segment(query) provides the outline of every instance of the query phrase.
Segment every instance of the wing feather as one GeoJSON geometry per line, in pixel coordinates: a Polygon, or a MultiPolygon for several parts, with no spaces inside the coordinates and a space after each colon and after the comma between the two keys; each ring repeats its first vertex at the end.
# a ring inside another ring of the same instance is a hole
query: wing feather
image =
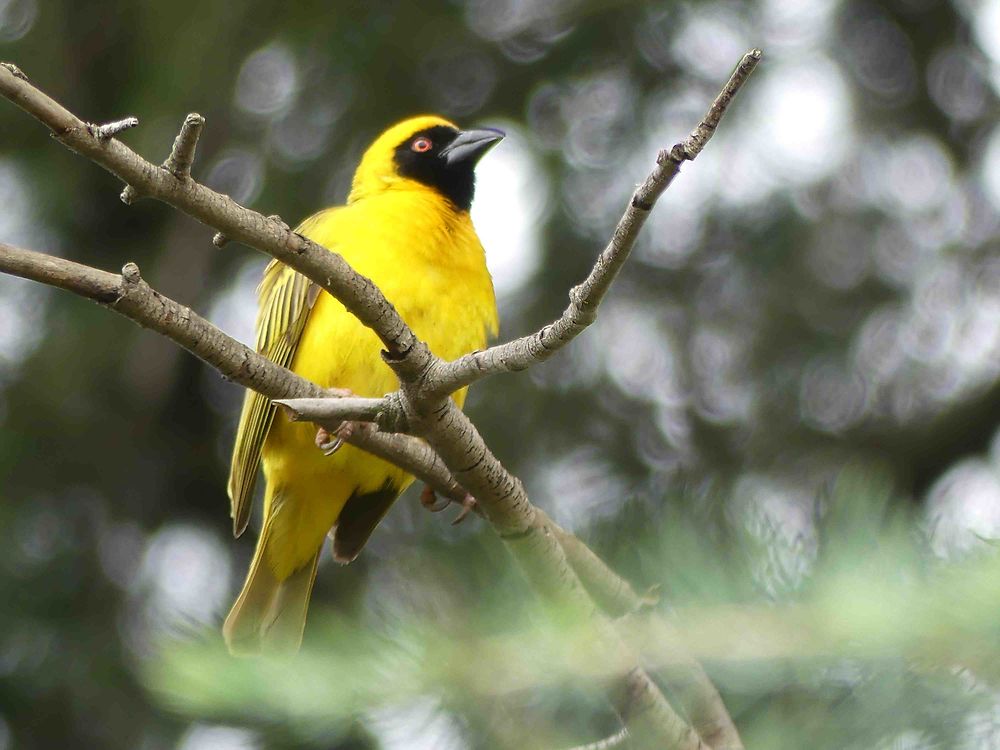
{"type": "MultiPolygon", "coordinates": [[[[258,291],[260,304],[256,325],[256,349],[275,363],[285,367],[290,367],[309,314],[321,289],[305,277],[275,260],[267,266],[258,291]]],[[[260,461],[261,448],[274,416],[275,408],[269,399],[249,389],[245,396],[234,447],[228,486],[234,535],[238,537],[243,533],[249,520],[260,461]]],[[[312,223],[307,220],[298,231],[302,231],[312,223]]]]}

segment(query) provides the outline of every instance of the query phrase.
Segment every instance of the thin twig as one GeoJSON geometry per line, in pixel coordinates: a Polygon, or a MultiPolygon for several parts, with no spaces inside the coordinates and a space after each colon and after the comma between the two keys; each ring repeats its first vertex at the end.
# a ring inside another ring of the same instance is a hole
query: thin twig
{"type": "MultiPolygon", "coordinates": [[[[293,397],[316,398],[330,392],[275,363],[228,335],[188,308],[157,292],[141,279],[138,267],[133,263],[126,264],[122,275],[110,273],[58,257],[19,248],[0,242],[0,272],[18,276],[65,290],[94,301],[168,338],[219,371],[226,379],[272,398],[293,397]]],[[[440,493],[460,500],[466,493],[457,486],[441,461],[424,442],[406,436],[380,433],[370,425],[359,425],[346,441],[394,464],[434,484],[440,493]]]]}
{"type": "Polygon", "coordinates": [[[0,67],[1,67],[7,70],[16,77],[27,82],[30,80],[28,78],[18,66],[8,62],[0,62],[0,67]]]}
{"type": "MultiPolygon", "coordinates": [[[[94,137],[101,141],[106,141],[117,135],[125,130],[138,126],[139,122],[137,117],[132,116],[100,125],[92,124],[89,128],[94,137]]],[[[28,81],[25,77],[23,80],[28,81]]]]}
{"type": "Polygon", "coordinates": [[[126,185],[122,191],[119,197],[122,203],[126,205],[132,205],[140,196],[138,191],[133,185],[126,185]]]}
{"type": "Polygon", "coordinates": [[[727,83],[716,98],[702,121],[682,144],[687,160],[694,160],[712,137],[732,100],[746,82],[763,56],[762,50],[755,48],[747,52],[737,66],[727,83]]]}
{"type": "Polygon", "coordinates": [[[170,154],[162,166],[179,179],[186,179],[190,176],[199,137],[204,126],[205,120],[200,114],[192,113],[187,115],[175,140],[170,154]]]}
{"type": "Polygon", "coordinates": [[[368,398],[348,396],[339,398],[312,398],[278,399],[273,402],[283,408],[292,421],[309,421],[332,431],[342,422],[349,421],[372,422],[388,432],[406,433],[405,425],[398,421],[403,415],[398,403],[398,399],[388,396],[381,398],[368,398]]]}
{"type": "Polygon", "coordinates": [[[170,173],[151,164],[119,141],[99,139],[85,122],[12,70],[12,66],[0,66],[0,93],[50,129],[54,137],[69,148],[85,156],[117,176],[128,185],[121,200],[141,195],[162,201],[223,233],[228,239],[238,241],[265,252],[306,276],[328,291],[365,325],[377,333],[390,356],[391,364],[398,373],[424,371],[433,355],[402,320],[395,309],[369,279],[355,272],[341,256],[290,230],[285,224],[276,222],[193,180],[178,180],[170,173]]]}
{"type": "MultiPolygon", "coordinates": [[[[191,113],[185,118],[178,135],[175,139],[170,154],[161,166],[179,180],[189,179],[199,137],[205,122],[204,118],[196,113],[191,113]]],[[[119,197],[124,204],[130,205],[143,196],[135,185],[130,183],[126,185],[119,197]]],[[[219,237],[223,236],[218,232],[219,237]]]]}
{"type": "Polygon", "coordinates": [[[314,396],[324,395],[325,390],[273,362],[227,335],[190,309],[158,293],[141,279],[138,267],[133,263],[126,264],[121,275],[109,273],[61,258],[18,248],[0,242],[0,271],[61,288],[93,300],[169,338],[219,371],[226,378],[272,397],[278,397],[293,392],[314,396]]]}
{"type": "Polygon", "coordinates": [[[647,630],[655,627],[659,642],[670,645],[665,650],[673,655],[671,662],[663,667],[663,678],[680,701],[686,714],[701,738],[714,750],[743,750],[742,740],[717,690],[698,661],[690,656],[670,622],[653,609],[658,599],[649,593],[639,595],[630,584],[615,573],[579,538],[559,526],[546,516],[546,521],[565,550],[571,564],[590,594],[603,610],[614,617],[623,618],[630,632],[634,629],[633,622],[638,620],[644,623],[647,630]]]}

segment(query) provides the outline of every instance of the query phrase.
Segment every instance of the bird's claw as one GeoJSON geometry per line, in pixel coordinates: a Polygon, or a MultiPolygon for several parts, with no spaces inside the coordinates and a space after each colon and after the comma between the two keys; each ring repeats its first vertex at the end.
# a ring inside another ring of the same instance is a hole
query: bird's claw
{"type": "Polygon", "coordinates": [[[315,439],[316,446],[327,456],[330,456],[336,453],[353,432],[353,423],[349,422],[343,422],[335,431],[331,432],[322,427],[318,428],[315,439]]]}
{"type": "Polygon", "coordinates": [[[420,502],[424,508],[431,512],[439,512],[447,508],[450,504],[450,500],[444,498],[439,501],[433,489],[430,485],[425,485],[420,496],[420,502]]]}
{"type": "Polygon", "coordinates": [[[460,524],[470,513],[476,509],[477,505],[475,498],[470,494],[467,493],[461,502],[462,508],[459,513],[451,523],[452,526],[460,524]]]}
{"type": "Polygon", "coordinates": [[[342,446],[344,441],[340,438],[336,438],[328,442],[324,443],[319,446],[324,455],[328,457],[334,455],[342,446]]]}
{"type": "Polygon", "coordinates": [[[458,502],[462,507],[461,511],[451,523],[453,526],[461,523],[472,511],[476,510],[477,505],[475,500],[468,492],[461,501],[457,501],[446,498],[438,498],[433,488],[429,485],[425,485],[420,496],[420,501],[423,507],[432,512],[439,512],[445,509],[453,502],[458,502]]]}

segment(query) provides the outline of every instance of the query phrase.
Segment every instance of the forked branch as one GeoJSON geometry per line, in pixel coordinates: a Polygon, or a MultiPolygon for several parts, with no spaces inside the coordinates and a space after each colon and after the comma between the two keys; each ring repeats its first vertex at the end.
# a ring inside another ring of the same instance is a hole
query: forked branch
{"type": "MultiPolygon", "coordinates": [[[[22,249],[0,242],[0,271],[69,291],[103,305],[147,328],[157,331],[212,366],[228,379],[273,397],[286,394],[299,395],[307,402],[328,393],[317,385],[279,366],[232,338],[186,307],[158,293],[143,280],[135,263],[126,263],[120,276],[58,257],[22,249]]],[[[379,432],[372,423],[360,422],[355,425],[346,441],[395,464],[432,486],[441,495],[461,503],[467,494],[431,447],[423,441],[404,435],[379,432]]],[[[616,576],[601,563],[581,542],[568,543],[573,536],[552,524],[569,553],[567,559],[572,568],[579,571],[585,583],[590,575],[596,579],[586,587],[610,587],[620,591],[631,591],[627,583],[609,584],[616,576]]],[[[664,708],[647,691],[655,688],[642,671],[633,670],[627,677],[636,692],[661,712],[664,708]]],[[[351,407],[363,415],[367,404],[351,407]]],[[[550,523],[546,516],[539,514],[539,523],[550,523]]],[[[382,402],[377,399],[355,399],[360,402],[382,402]]]]}
{"type": "MultiPolygon", "coordinates": [[[[620,677],[608,684],[608,698],[619,713],[632,741],[644,747],[704,748],[703,739],[674,712],[609,619],[596,609],[587,587],[583,585],[568,551],[580,550],[531,504],[520,481],[509,473],[487,447],[478,431],[447,395],[488,373],[519,369],[550,356],[593,321],[597,307],[623,264],[650,209],[685,161],[694,158],[711,136],[728,104],[760,59],[759,50],[749,52],[702,122],[685,141],[658,156],[656,168],[633,197],[611,240],[586,281],[571,292],[571,304],[562,318],[533,336],[449,363],[439,360],[420,342],[373,283],[352,270],[340,256],[295,233],[282,222],[254,212],[190,179],[190,164],[202,121],[189,116],[164,167],[155,167],[112,137],[119,125],[91,127],[30,84],[15,66],[0,66],[0,92],[48,126],[58,140],[122,178],[133,193],[160,199],[214,228],[221,237],[237,240],[263,251],[315,281],[380,337],[402,388],[384,399],[326,400],[299,406],[304,417],[317,420],[361,419],[424,438],[429,460],[450,494],[464,488],[474,494],[486,516],[540,594],[593,625],[596,658],[603,658],[620,677]]],[[[187,309],[158,295],[142,281],[135,265],[126,266],[121,276],[95,276],[58,264],[43,273],[44,262],[3,245],[0,266],[12,272],[31,266],[28,277],[65,287],[106,304],[170,336],[170,321],[181,325],[178,343],[220,369],[227,376],[270,397],[321,399],[330,393],[268,362],[243,345],[215,336],[208,323],[187,309]],[[87,279],[74,288],[69,279],[76,273],[87,279]]],[[[356,431],[357,442],[378,455],[391,456],[409,439],[402,435],[384,436],[370,426],[356,431]]],[[[594,563],[583,553],[579,569],[594,563]]]]}
{"type": "Polygon", "coordinates": [[[389,353],[399,362],[410,361],[409,355],[413,353],[414,366],[425,366],[430,351],[416,338],[395,309],[369,279],[355,272],[341,256],[293,232],[283,223],[241,206],[229,197],[214,191],[192,179],[180,179],[166,168],[157,167],[137,154],[115,138],[103,139],[96,136],[93,128],[30,83],[19,67],[6,63],[0,65],[0,93],[46,126],[57,140],[111,172],[132,188],[133,194],[163,201],[222,233],[227,239],[238,241],[265,252],[311,279],[338,299],[364,324],[377,333],[389,353]]]}

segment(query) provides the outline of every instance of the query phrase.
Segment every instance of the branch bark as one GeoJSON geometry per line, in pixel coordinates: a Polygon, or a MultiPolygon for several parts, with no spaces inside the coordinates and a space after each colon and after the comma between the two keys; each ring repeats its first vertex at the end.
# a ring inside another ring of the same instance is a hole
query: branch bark
{"type": "MultiPolygon", "coordinates": [[[[158,293],[142,280],[135,264],[126,264],[124,275],[110,273],[52,255],[22,249],[0,242],[0,271],[71,292],[98,303],[166,337],[218,370],[226,379],[275,398],[275,402],[288,407],[296,419],[307,419],[334,430],[343,420],[363,420],[385,402],[381,399],[338,399],[348,406],[343,412],[331,412],[330,421],[306,416],[310,406],[322,403],[324,410],[337,401],[318,397],[325,391],[315,384],[279,366],[229,336],[190,309],[158,293]],[[302,395],[298,398],[280,398],[287,394],[302,395]]],[[[347,441],[404,469],[445,497],[461,503],[467,493],[427,443],[405,435],[380,433],[376,425],[358,421],[347,441]]],[[[602,608],[614,617],[637,609],[643,601],[626,581],[617,576],[581,541],[542,514],[541,518],[550,525],[566,552],[568,560],[602,608]]]]}

